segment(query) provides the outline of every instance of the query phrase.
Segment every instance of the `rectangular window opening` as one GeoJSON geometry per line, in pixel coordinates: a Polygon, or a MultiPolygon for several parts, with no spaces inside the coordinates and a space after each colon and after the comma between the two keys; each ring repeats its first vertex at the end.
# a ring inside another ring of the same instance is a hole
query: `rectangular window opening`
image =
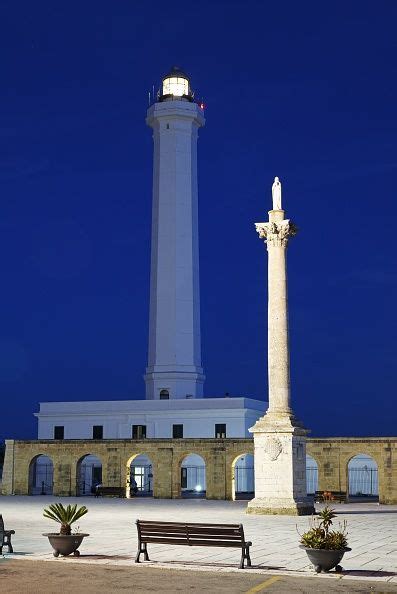
{"type": "Polygon", "coordinates": [[[95,439],[103,439],[103,427],[102,425],[100,426],[93,426],[92,433],[92,438],[95,439]]]}
{"type": "Polygon", "coordinates": [[[183,424],[173,424],[173,438],[183,438],[183,424]]]}
{"type": "Polygon", "coordinates": [[[146,437],[146,425],[133,425],[132,428],[132,439],[145,439],[146,437]]]}
{"type": "Polygon", "coordinates": [[[226,438],[226,424],[215,424],[215,438],[222,439],[226,438]]]}
{"type": "Polygon", "coordinates": [[[61,440],[65,439],[64,438],[64,426],[54,426],[54,439],[61,440]]]}

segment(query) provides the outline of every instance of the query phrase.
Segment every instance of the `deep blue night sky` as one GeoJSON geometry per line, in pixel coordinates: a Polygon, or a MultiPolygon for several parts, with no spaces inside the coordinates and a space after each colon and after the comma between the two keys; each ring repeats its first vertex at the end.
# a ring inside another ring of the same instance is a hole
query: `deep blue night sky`
{"type": "Polygon", "coordinates": [[[292,393],[295,410],[314,435],[396,435],[396,419],[396,262],[397,4],[392,0],[340,2],[251,1],[146,3],[125,1],[9,2],[3,8],[1,29],[0,160],[1,203],[0,218],[1,285],[0,300],[0,439],[35,437],[38,401],[143,398],[147,349],[152,165],[152,132],[145,124],[148,91],[174,63],[190,72],[193,89],[205,100],[207,123],[199,137],[199,178],[202,344],[207,396],[246,395],[265,400],[267,387],[266,250],[255,234],[253,222],[265,220],[271,205],[271,183],[277,174],[283,183],[283,206],[301,231],[289,246],[289,279],[292,393]]]}

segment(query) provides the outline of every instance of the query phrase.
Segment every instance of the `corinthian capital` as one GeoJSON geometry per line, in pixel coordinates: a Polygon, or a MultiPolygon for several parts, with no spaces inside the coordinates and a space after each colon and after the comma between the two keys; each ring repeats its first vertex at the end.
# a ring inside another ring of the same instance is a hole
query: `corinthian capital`
{"type": "Polygon", "coordinates": [[[259,235],[259,238],[263,239],[268,246],[282,246],[286,248],[289,238],[295,236],[297,232],[297,227],[289,220],[281,220],[283,221],[260,223],[255,223],[256,230],[259,235]]]}

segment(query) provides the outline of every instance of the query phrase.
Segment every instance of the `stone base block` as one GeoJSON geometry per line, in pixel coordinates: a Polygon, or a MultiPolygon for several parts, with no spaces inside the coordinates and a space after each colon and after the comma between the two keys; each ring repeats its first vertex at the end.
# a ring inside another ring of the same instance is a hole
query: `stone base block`
{"type": "Polygon", "coordinates": [[[249,502],[247,508],[246,513],[250,514],[265,515],[291,515],[296,516],[311,515],[315,513],[315,509],[312,501],[308,499],[300,501],[296,501],[292,499],[266,498],[255,498],[249,502]]]}

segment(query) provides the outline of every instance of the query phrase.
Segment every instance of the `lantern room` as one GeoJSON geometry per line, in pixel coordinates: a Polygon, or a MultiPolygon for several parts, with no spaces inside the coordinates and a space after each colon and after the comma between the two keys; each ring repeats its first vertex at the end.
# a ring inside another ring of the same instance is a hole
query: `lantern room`
{"type": "Polygon", "coordinates": [[[159,97],[160,101],[171,100],[175,99],[193,101],[193,94],[191,90],[188,76],[178,67],[174,66],[168,74],[163,77],[161,92],[159,97]]]}

